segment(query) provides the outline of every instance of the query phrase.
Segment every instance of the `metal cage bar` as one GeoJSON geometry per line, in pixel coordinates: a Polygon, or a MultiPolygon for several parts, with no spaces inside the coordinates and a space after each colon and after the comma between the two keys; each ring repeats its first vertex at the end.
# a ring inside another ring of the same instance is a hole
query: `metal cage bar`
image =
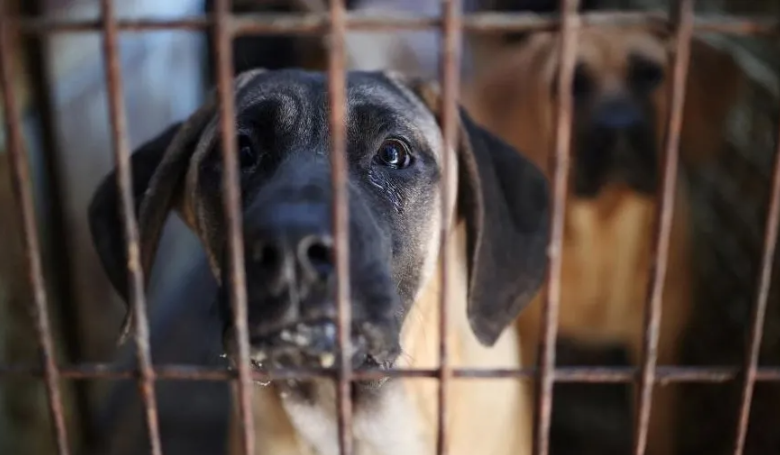
{"type": "Polygon", "coordinates": [[[756,300],[752,316],[749,343],[747,347],[743,376],[742,393],[738,421],[737,432],[735,436],[734,455],[742,455],[748,430],[754,388],[759,372],[758,364],[763,336],[772,277],[774,260],[780,223],[780,134],[778,134],[778,141],[770,196],[771,198],[766,221],[761,269],[756,300]]]}
{"type": "Polygon", "coordinates": [[[49,411],[55,434],[58,455],[69,455],[70,451],[68,434],[63,412],[63,403],[60,385],[60,374],[56,360],[56,356],[49,318],[47,291],[41,261],[41,251],[37,234],[37,223],[32,188],[29,159],[23,145],[22,122],[13,84],[14,72],[11,43],[14,22],[5,6],[0,5],[0,94],[3,101],[7,142],[11,166],[11,176],[13,192],[19,208],[19,218],[22,222],[23,238],[27,271],[33,292],[33,300],[30,310],[41,351],[41,361],[48,399],[49,411]]]}
{"type": "Polygon", "coordinates": [[[662,312],[662,303],[668,260],[679,159],[679,147],[682,124],[686,82],[688,71],[691,42],[693,33],[693,12],[694,0],[676,0],[675,48],[673,53],[672,86],[669,94],[670,104],[666,120],[662,175],[661,201],[658,208],[656,232],[653,244],[653,262],[650,279],[649,294],[645,308],[645,321],[638,403],[636,414],[636,426],[633,451],[635,455],[644,455],[646,449],[657,364],[657,353],[662,312]]]}
{"type": "Polygon", "coordinates": [[[459,0],[446,0],[440,17],[422,17],[400,14],[373,16],[346,12],[343,0],[331,0],[329,12],[312,14],[231,15],[228,0],[217,0],[214,14],[172,20],[115,18],[111,0],[101,0],[103,15],[100,20],[71,22],[47,18],[16,18],[0,10],[0,78],[14,189],[20,205],[29,275],[35,294],[32,310],[42,354],[42,366],[0,366],[0,381],[6,377],[45,378],[59,455],[68,455],[69,449],[59,379],[135,379],[139,380],[153,455],[162,454],[153,385],[156,379],[236,381],[243,451],[252,455],[255,445],[252,405],[253,380],[327,378],[337,381],[338,443],[342,455],[352,454],[352,425],[351,380],[395,377],[439,379],[437,454],[447,454],[447,387],[451,378],[538,378],[534,454],[547,455],[554,382],[607,383],[638,383],[640,388],[633,453],[641,455],[645,452],[653,388],[658,383],[719,383],[742,379],[742,397],[733,454],[743,452],[755,382],[780,382],[780,367],[758,367],[780,213],[780,145],[776,156],[761,271],[744,368],[705,368],[656,366],[664,274],[668,255],[687,71],[693,31],[780,36],[780,20],[763,17],[693,16],[693,0],[679,0],[672,15],[655,12],[619,12],[577,13],[578,0],[560,0],[564,10],[561,16],[499,13],[461,14],[459,0]],[[642,361],[639,367],[609,368],[555,367],[555,344],[560,294],[562,232],[567,188],[572,111],[572,96],[560,96],[557,113],[549,274],[538,368],[504,369],[456,369],[449,366],[447,339],[448,262],[446,249],[449,166],[449,153],[442,158],[442,216],[439,369],[352,371],[349,356],[351,318],[348,253],[349,247],[346,155],[346,74],[345,35],[348,29],[377,31],[439,29],[443,31],[441,116],[444,147],[448,151],[456,146],[458,122],[456,103],[459,85],[460,41],[463,33],[562,30],[558,92],[569,94],[574,71],[578,26],[667,27],[670,15],[675,26],[676,43],[669,113],[666,122],[662,192],[654,249],[654,262],[646,312],[642,361]],[[235,122],[231,43],[236,36],[271,33],[328,35],[329,45],[328,87],[329,91],[333,204],[333,231],[337,278],[339,364],[330,369],[288,368],[266,373],[251,369],[248,335],[243,243],[234,136],[235,122]],[[215,31],[213,44],[218,58],[217,89],[225,176],[222,193],[229,238],[229,283],[237,342],[237,371],[178,365],[152,366],[136,225],[131,188],[131,167],[117,43],[119,32],[147,32],[159,30],[202,30],[212,27],[215,31]],[[138,370],[106,364],[85,364],[57,367],[49,322],[27,157],[22,148],[21,120],[12,87],[11,32],[42,34],[96,32],[103,37],[113,145],[117,164],[117,182],[123,214],[138,361],[138,370]]]}
{"type": "MultiPolygon", "coordinates": [[[[328,14],[251,14],[233,15],[230,21],[236,35],[277,33],[302,34],[326,34],[329,29],[328,14]]],[[[560,27],[560,18],[554,15],[538,15],[522,13],[474,13],[462,16],[463,31],[477,33],[551,31],[560,27]]],[[[698,32],[715,32],[728,34],[775,35],[780,34],[780,21],[762,16],[744,16],[740,17],[703,14],[694,19],[694,29],[698,32]]],[[[423,17],[400,13],[381,15],[346,13],[346,29],[375,31],[420,30],[442,27],[441,17],[423,17]]],[[[581,24],[587,26],[620,27],[646,27],[665,26],[668,22],[668,15],[656,12],[590,12],[580,14],[581,24]]],[[[146,18],[117,20],[118,26],[122,31],[133,32],[180,29],[187,30],[206,29],[212,25],[214,18],[206,14],[173,20],[146,18]]],[[[99,31],[101,24],[97,21],[66,21],[49,18],[21,19],[17,24],[22,32],[47,34],[54,33],[99,31]]]]}
{"type": "MultiPolygon", "coordinates": [[[[723,383],[738,379],[742,369],[735,367],[670,367],[658,366],[656,372],[656,381],[661,384],[680,383],[723,383]]],[[[580,383],[620,383],[635,382],[641,371],[636,367],[556,367],[555,372],[555,382],[580,383]]],[[[236,378],[235,371],[190,365],[179,365],[169,364],[155,367],[156,379],[177,380],[231,381],[236,378]]],[[[110,364],[84,364],[58,368],[63,379],[80,380],[133,379],[137,377],[137,371],[110,364]]],[[[512,378],[524,379],[538,377],[538,368],[502,369],[475,369],[453,368],[452,377],[462,379],[503,379],[512,378]]],[[[266,382],[271,379],[283,380],[290,379],[333,378],[338,373],[332,369],[308,368],[286,368],[274,370],[273,374],[253,371],[252,376],[254,381],[266,382]]],[[[437,378],[440,369],[396,369],[398,370],[352,371],[352,380],[376,380],[388,378],[437,378]]],[[[44,377],[44,371],[39,368],[26,366],[0,366],[0,379],[13,377],[18,378],[44,377]]],[[[763,367],[756,370],[756,382],[780,382],[780,367],[763,367]]]]}
{"type": "Polygon", "coordinates": [[[247,299],[244,264],[244,252],[241,216],[241,197],[238,185],[238,166],[235,136],[235,106],[232,64],[232,30],[230,26],[230,2],[226,0],[216,0],[215,5],[215,15],[213,44],[217,58],[217,89],[219,109],[220,131],[224,176],[222,184],[222,199],[228,237],[229,283],[221,283],[229,287],[229,294],[233,309],[232,313],[235,330],[237,362],[237,394],[239,421],[242,448],[246,455],[255,454],[254,419],[252,408],[252,367],[250,363],[250,354],[247,315],[247,299]]]}
{"type": "Polygon", "coordinates": [[[349,209],[347,187],[347,149],[346,126],[347,107],[346,54],[345,48],[346,34],[346,11],[344,0],[330,0],[330,14],[328,76],[330,115],[331,152],[330,156],[333,200],[332,218],[334,242],[334,256],[336,268],[337,336],[340,353],[336,381],[338,442],[341,455],[352,455],[352,444],[351,361],[350,354],[351,320],[351,307],[349,283],[349,209]]]}
{"type": "Polygon", "coordinates": [[[131,151],[128,141],[126,112],[123,94],[123,86],[118,46],[118,31],[115,20],[113,0],[101,0],[103,52],[105,61],[109,116],[111,127],[111,138],[117,170],[116,175],[120,209],[127,253],[128,297],[131,308],[139,376],[139,390],[143,403],[152,455],[162,455],[160,434],[154,383],[155,378],[151,360],[149,326],[146,308],[144,280],[140,256],[138,225],[134,208],[132,185],[131,151]]]}
{"type": "Polygon", "coordinates": [[[450,172],[451,152],[457,149],[459,119],[457,109],[457,101],[460,82],[459,78],[462,29],[461,18],[461,2],[457,0],[444,0],[442,7],[442,46],[441,73],[441,95],[440,104],[443,151],[441,162],[441,220],[439,254],[440,264],[439,325],[439,358],[437,416],[436,450],[438,455],[448,454],[447,421],[448,412],[447,403],[447,396],[449,381],[452,376],[452,368],[449,362],[447,341],[449,316],[449,276],[450,264],[448,242],[449,230],[449,183],[453,177],[450,172]]]}
{"type": "Polygon", "coordinates": [[[542,311],[538,358],[539,376],[536,389],[536,425],[533,442],[535,455],[547,455],[549,451],[549,441],[552,411],[553,389],[555,378],[555,353],[561,292],[562,253],[566,200],[569,176],[569,160],[572,125],[573,94],[570,88],[573,83],[577,48],[577,35],[580,19],[578,12],[579,0],[561,0],[562,24],[559,46],[559,71],[557,81],[557,90],[560,94],[556,108],[556,137],[554,146],[552,184],[552,215],[548,253],[549,260],[546,293],[542,311]]]}

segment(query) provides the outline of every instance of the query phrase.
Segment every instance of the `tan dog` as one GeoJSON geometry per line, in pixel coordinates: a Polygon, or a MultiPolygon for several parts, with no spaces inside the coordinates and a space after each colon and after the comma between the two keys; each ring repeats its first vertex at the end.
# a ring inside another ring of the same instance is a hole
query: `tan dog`
{"type": "MultiPolygon", "coordinates": [[[[431,368],[438,367],[439,282],[437,268],[442,234],[453,259],[448,284],[450,362],[456,367],[516,368],[521,362],[515,318],[539,290],[546,265],[549,196],[543,172],[514,150],[477,125],[461,110],[458,143],[448,150],[443,147],[438,115],[439,95],[435,85],[395,74],[354,71],[347,76],[347,108],[350,291],[352,320],[350,360],[355,368],[389,369],[402,367],[431,368]],[[450,175],[446,212],[449,216],[443,222],[441,180],[446,156],[450,175]]],[[[339,353],[335,348],[334,264],[332,254],[330,145],[326,75],[297,70],[255,71],[240,74],[235,80],[236,116],[251,355],[255,368],[330,367],[339,353]]],[[[150,271],[162,225],[169,212],[175,209],[202,241],[215,281],[226,283],[226,236],[222,205],[222,166],[219,124],[213,99],[182,124],[175,125],[133,154],[133,181],[137,204],[143,270],[150,271]]],[[[356,381],[353,385],[354,420],[352,435],[356,455],[387,454],[421,455],[432,453],[436,443],[438,389],[434,379],[356,381]]],[[[448,440],[452,455],[525,455],[530,447],[529,401],[525,387],[516,380],[463,380],[454,381],[449,391],[448,440]]],[[[274,380],[269,387],[255,387],[255,431],[258,455],[338,454],[334,385],[332,380],[274,380]]],[[[126,295],[125,253],[113,174],[100,185],[90,207],[90,223],[97,251],[116,289],[126,295]]],[[[216,298],[226,351],[235,341],[229,296],[220,285],[216,298]]]]}
{"type": "MultiPolygon", "coordinates": [[[[571,149],[572,164],[565,220],[559,335],[586,346],[623,345],[635,364],[641,360],[645,306],[647,299],[660,177],[670,72],[665,39],[648,33],[586,28],[579,33],[577,62],[573,90],[575,105],[571,149]]],[[[551,175],[551,154],[554,148],[558,50],[558,35],[544,33],[502,51],[469,91],[467,104],[478,122],[525,154],[551,175]]],[[[725,117],[737,94],[739,72],[733,60],[694,40],[680,152],[684,163],[695,164],[717,153],[725,117]]],[[[675,365],[678,360],[678,346],[691,312],[689,223],[685,180],[679,178],[665,286],[658,358],[660,365],[675,365]]],[[[674,418],[672,388],[656,388],[648,453],[663,455],[672,453],[674,418]]],[[[544,292],[539,295],[519,320],[524,363],[533,366],[537,353],[544,292]]]]}

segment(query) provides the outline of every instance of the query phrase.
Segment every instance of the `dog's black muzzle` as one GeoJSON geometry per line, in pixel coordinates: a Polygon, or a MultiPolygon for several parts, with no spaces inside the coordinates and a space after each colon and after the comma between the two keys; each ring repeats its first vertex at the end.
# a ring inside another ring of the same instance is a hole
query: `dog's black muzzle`
{"type": "MultiPolygon", "coordinates": [[[[282,165],[269,180],[261,185],[245,206],[243,222],[248,309],[248,321],[252,358],[256,367],[263,368],[299,366],[310,367],[331,367],[339,358],[337,338],[337,307],[335,299],[336,274],[331,223],[331,186],[327,163],[317,162],[290,162],[282,165]]],[[[367,204],[363,203],[360,192],[350,190],[350,288],[352,316],[350,357],[353,367],[388,368],[398,355],[400,323],[397,316],[400,305],[395,285],[390,275],[391,252],[387,235],[380,231],[367,204]]],[[[223,267],[224,276],[221,304],[226,316],[230,315],[226,289],[230,280],[223,267]]],[[[226,319],[226,343],[233,343],[232,319],[226,319]]]]}
{"type": "Polygon", "coordinates": [[[574,192],[578,197],[591,198],[598,196],[601,189],[609,183],[621,182],[640,194],[651,195],[656,192],[658,181],[657,143],[654,136],[655,126],[652,112],[649,108],[627,98],[620,97],[603,101],[576,133],[577,151],[573,173],[574,192]]]}

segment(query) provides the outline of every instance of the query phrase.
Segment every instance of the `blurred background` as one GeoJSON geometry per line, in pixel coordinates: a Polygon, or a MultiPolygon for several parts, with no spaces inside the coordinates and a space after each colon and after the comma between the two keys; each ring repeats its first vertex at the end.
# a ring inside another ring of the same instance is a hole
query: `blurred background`
{"type": "MultiPolygon", "coordinates": [[[[97,184],[113,166],[104,66],[100,37],[94,32],[18,36],[14,46],[15,86],[24,122],[25,148],[30,157],[52,319],[59,363],[112,362],[133,366],[132,347],[117,349],[115,342],[124,309],[102,271],[87,231],[86,207],[97,184]]],[[[713,34],[701,37],[736,58],[751,84],[732,114],[727,133],[729,149],[710,165],[691,170],[694,204],[696,313],[684,347],[686,365],[742,366],[751,311],[755,299],[770,179],[778,129],[780,46],[778,37],[740,37],[713,34]]],[[[196,109],[214,80],[214,55],[203,31],[122,32],[120,46],[130,145],[136,147],[196,109]]],[[[203,364],[217,363],[218,328],[213,325],[211,301],[200,290],[211,279],[191,270],[201,252],[196,239],[172,216],[150,285],[149,302],[154,363],[203,364]]],[[[146,454],[149,449],[137,386],[131,381],[62,381],[73,453],[146,454]]],[[[31,298],[25,271],[16,209],[10,190],[4,131],[0,133],[0,366],[35,366],[40,357],[28,308],[31,298]]],[[[162,381],[157,386],[164,454],[223,454],[230,392],[226,384],[162,381]]],[[[621,400],[594,386],[558,385],[556,403],[571,401],[554,415],[553,454],[628,454],[632,430],[621,400]],[[576,387],[589,387],[591,399],[577,399],[576,387]]],[[[56,453],[42,381],[4,375],[0,377],[0,453],[18,455],[56,453]]],[[[679,454],[730,454],[739,398],[739,382],[715,385],[685,384],[684,429],[679,454]]],[[[433,31],[377,34],[349,32],[347,47],[351,68],[391,68],[433,77],[438,76],[439,34],[433,31]]],[[[236,72],[255,67],[326,69],[328,57],[321,37],[265,36],[237,38],[233,47],[236,72]]],[[[753,455],[780,454],[780,385],[757,385],[746,453],[753,455]]],[[[97,0],[3,0],[6,8],[20,16],[63,19],[98,19],[99,7],[97,0]]],[[[119,18],[174,18],[210,12],[211,0],[116,0],[119,18]]],[[[780,17],[778,0],[698,0],[697,12],[718,15],[735,14],[759,17],[780,17]]],[[[760,364],[780,367],[780,300],[775,279],[771,295],[760,364]]],[[[346,0],[350,10],[399,11],[430,15],[439,14],[439,0],[346,0]]],[[[557,0],[464,0],[464,11],[556,12],[557,0]]],[[[328,6],[316,0],[234,0],[235,12],[315,12],[328,6]]],[[[657,0],[581,0],[583,10],[669,10],[668,2],[657,0]]],[[[467,84],[481,49],[473,36],[464,37],[463,81],[467,84]]],[[[620,363],[620,356],[581,357],[565,354],[574,364],[620,363]]]]}

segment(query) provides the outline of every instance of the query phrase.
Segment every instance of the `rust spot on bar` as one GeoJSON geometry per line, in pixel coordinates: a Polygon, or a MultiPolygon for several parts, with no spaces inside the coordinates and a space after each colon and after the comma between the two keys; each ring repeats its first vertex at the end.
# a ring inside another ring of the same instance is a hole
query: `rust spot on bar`
{"type": "Polygon", "coordinates": [[[744,378],[734,451],[734,455],[742,455],[747,434],[754,388],[758,373],[758,364],[765,322],[767,306],[772,278],[773,265],[780,223],[780,134],[779,134],[776,154],[771,192],[771,201],[769,206],[765,229],[761,270],[758,287],[758,294],[752,316],[750,341],[747,350],[744,371],[744,378]]]}
{"type": "Polygon", "coordinates": [[[152,455],[162,455],[154,380],[149,341],[149,329],[144,292],[144,279],[140,264],[139,236],[132,191],[132,173],[130,151],[127,134],[127,125],[123,95],[123,87],[118,47],[118,30],[116,26],[113,2],[109,0],[101,0],[103,31],[103,47],[106,69],[106,77],[113,149],[117,170],[117,181],[120,209],[127,250],[127,265],[129,298],[134,326],[134,334],[138,367],[140,373],[139,387],[146,416],[147,427],[152,455]]]}
{"type": "Polygon", "coordinates": [[[334,244],[334,257],[336,264],[336,295],[338,322],[337,327],[338,348],[340,352],[336,385],[337,389],[337,416],[338,438],[341,455],[352,455],[352,447],[351,359],[349,359],[351,327],[351,305],[349,283],[349,216],[347,187],[346,140],[346,61],[345,46],[346,24],[346,11],[343,0],[330,0],[330,32],[328,38],[329,52],[328,81],[330,116],[331,152],[333,207],[332,217],[334,244]]]}
{"type": "Polygon", "coordinates": [[[12,188],[19,207],[19,217],[22,222],[24,247],[30,283],[33,289],[34,297],[30,308],[41,350],[41,360],[48,398],[49,409],[55,434],[58,453],[62,455],[68,455],[70,451],[60,388],[60,374],[56,362],[48,312],[48,301],[41,262],[41,253],[37,235],[37,224],[32,192],[28,157],[23,148],[22,124],[13,84],[14,77],[11,42],[13,22],[4,8],[0,5],[0,86],[3,104],[7,142],[11,167],[12,188]]]}
{"type": "Polygon", "coordinates": [[[565,94],[559,97],[557,108],[555,150],[553,172],[553,196],[550,244],[548,249],[549,263],[546,298],[544,302],[538,359],[539,374],[536,390],[536,425],[533,442],[535,455],[547,455],[549,450],[549,442],[555,374],[555,351],[561,290],[562,251],[566,198],[569,175],[569,162],[573,99],[571,88],[573,82],[577,45],[576,39],[579,25],[578,0],[561,0],[562,21],[558,83],[558,93],[565,94]]]}
{"type": "Polygon", "coordinates": [[[213,44],[217,58],[217,72],[220,128],[224,176],[222,184],[222,193],[229,254],[229,283],[222,283],[223,286],[229,286],[229,294],[233,307],[233,323],[235,327],[238,360],[237,365],[238,376],[237,385],[239,424],[241,428],[243,452],[247,455],[253,455],[255,451],[254,422],[252,404],[253,385],[247,322],[247,302],[245,278],[240,192],[238,186],[238,168],[235,137],[235,104],[233,87],[232,34],[229,0],[216,0],[215,5],[214,40],[213,44]]]}
{"type": "MultiPolygon", "coordinates": [[[[235,35],[260,34],[328,34],[328,15],[316,13],[304,14],[245,14],[233,16],[232,23],[235,35]]],[[[472,33],[551,31],[561,27],[560,19],[554,15],[536,15],[524,13],[476,13],[462,16],[463,31],[472,33]]],[[[762,35],[775,36],[780,34],[780,20],[763,16],[725,16],[714,14],[702,14],[694,20],[694,29],[698,32],[713,32],[740,35],[762,35]]],[[[346,15],[347,29],[382,31],[421,30],[442,27],[442,18],[396,13],[381,16],[356,13],[346,15]]],[[[668,22],[668,15],[660,12],[632,12],[611,11],[582,13],[580,21],[582,25],[608,27],[645,28],[663,26],[668,22]]],[[[117,20],[119,29],[128,32],[140,32],[178,30],[202,30],[213,24],[213,18],[205,15],[172,20],[148,18],[117,20]]],[[[101,26],[99,21],[66,21],[48,18],[27,18],[19,21],[19,28],[26,33],[79,33],[98,31],[101,26]]]]}
{"type": "Polygon", "coordinates": [[[462,37],[461,4],[459,0],[444,0],[442,14],[443,27],[441,71],[442,83],[442,92],[441,103],[443,146],[445,152],[442,157],[441,202],[441,230],[439,250],[440,254],[441,285],[440,289],[439,348],[440,366],[439,371],[438,406],[437,410],[438,420],[436,447],[438,455],[446,455],[448,451],[447,428],[447,395],[449,380],[452,375],[452,368],[449,364],[447,339],[448,329],[449,273],[451,260],[447,246],[449,231],[449,182],[452,177],[449,164],[451,158],[449,150],[455,150],[457,146],[458,117],[457,104],[460,81],[460,45],[462,37]]]}
{"type": "Polygon", "coordinates": [[[693,0],[678,0],[676,12],[676,40],[673,58],[672,85],[669,104],[670,108],[666,126],[665,151],[663,158],[662,187],[661,198],[657,216],[657,227],[653,244],[653,261],[648,298],[645,310],[645,320],[641,372],[635,434],[633,451],[635,455],[644,455],[647,443],[652,400],[657,364],[657,351],[662,309],[662,302],[668,258],[675,191],[676,191],[680,136],[682,126],[685,95],[685,84],[688,72],[690,49],[693,31],[693,0]]]}

